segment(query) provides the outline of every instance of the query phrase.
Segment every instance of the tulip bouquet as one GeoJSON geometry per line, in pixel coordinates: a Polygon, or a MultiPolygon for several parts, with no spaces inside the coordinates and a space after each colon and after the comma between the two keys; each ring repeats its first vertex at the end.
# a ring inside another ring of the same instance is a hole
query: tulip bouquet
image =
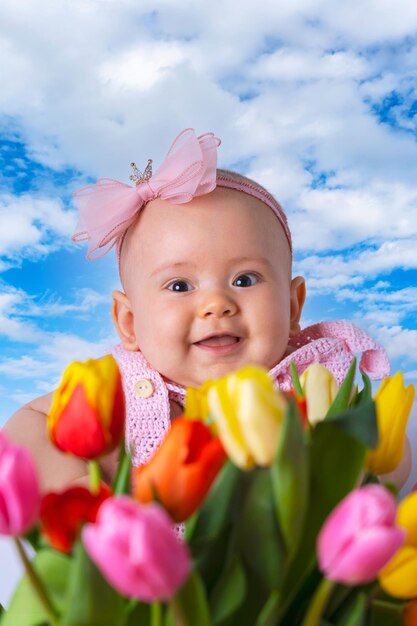
{"type": "MultiPolygon", "coordinates": [[[[293,367],[294,392],[286,393],[276,390],[266,371],[253,365],[187,392],[184,416],[175,419],[165,439],[149,462],[133,469],[124,441],[124,403],[120,375],[112,357],[70,365],[55,395],[48,421],[49,438],[59,449],[89,461],[91,487],[72,486],[60,492],[41,495],[34,462],[28,452],[0,435],[0,533],[11,537],[26,569],[7,610],[0,616],[0,626],[396,626],[417,624],[417,525],[417,492],[398,503],[396,488],[377,476],[393,471],[401,461],[406,427],[415,391],[412,386],[405,388],[401,373],[384,380],[374,399],[368,377],[363,373],[361,389],[355,384],[355,362],[340,389],[329,372],[319,365],[310,366],[300,378],[293,367]],[[111,487],[101,481],[99,457],[120,446],[118,470],[111,487]],[[27,555],[27,541],[36,553],[31,561],[27,555]]],[[[0,564],[1,575],[5,574],[6,564],[0,564]]]]}

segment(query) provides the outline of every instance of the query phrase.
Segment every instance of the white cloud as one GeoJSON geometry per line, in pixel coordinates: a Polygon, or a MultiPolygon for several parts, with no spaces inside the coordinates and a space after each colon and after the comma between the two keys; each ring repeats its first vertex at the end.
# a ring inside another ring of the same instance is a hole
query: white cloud
{"type": "Polygon", "coordinates": [[[154,41],[136,45],[132,49],[127,50],[107,61],[99,69],[99,77],[103,85],[111,87],[115,93],[119,90],[127,89],[140,92],[147,91],[162,77],[174,69],[181,63],[188,61],[189,54],[186,43],[168,41],[158,42],[154,41]]]}
{"type": "Polygon", "coordinates": [[[368,279],[384,273],[389,273],[395,269],[417,269],[417,237],[385,242],[379,245],[363,250],[359,249],[334,255],[310,255],[296,262],[294,267],[296,272],[306,276],[309,283],[318,285],[323,292],[332,288],[336,277],[340,286],[343,284],[343,277],[345,286],[352,284],[359,284],[364,278],[368,279]]]}
{"type": "Polygon", "coordinates": [[[287,81],[291,82],[304,81],[312,82],[319,79],[335,79],[339,82],[348,79],[362,79],[369,74],[369,65],[365,59],[352,52],[339,51],[334,53],[327,53],[317,48],[303,50],[298,48],[292,49],[284,47],[272,53],[260,56],[250,68],[249,75],[252,79],[287,81]]]}
{"type": "MultiPolygon", "coordinates": [[[[90,289],[84,288],[75,292],[75,302],[63,302],[52,295],[48,297],[39,298],[28,294],[23,290],[8,286],[3,286],[0,292],[0,334],[10,340],[25,343],[55,345],[51,341],[52,333],[44,331],[35,321],[41,322],[46,318],[54,318],[59,319],[66,314],[70,313],[74,318],[82,316],[93,316],[95,307],[104,304],[109,305],[109,296],[105,294],[100,294],[90,289]]],[[[77,338],[73,339],[77,346],[77,338]]]]}
{"type": "Polygon", "coordinates": [[[75,212],[65,209],[59,199],[53,199],[36,197],[26,194],[17,197],[10,194],[1,194],[0,199],[0,255],[15,259],[26,256],[43,255],[61,246],[63,238],[67,243],[74,229],[76,217],[75,212]]]}
{"type": "Polygon", "coordinates": [[[70,313],[75,317],[79,317],[82,314],[93,314],[94,309],[98,306],[104,304],[109,308],[110,306],[110,296],[107,294],[100,294],[88,288],[80,288],[74,295],[75,301],[66,303],[55,297],[53,295],[47,298],[43,297],[41,304],[37,303],[32,299],[28,299],[25,309],[20,311],[20,315],[27,317],[38,317],[42,318],[49,317],[58,317],[70,313]]]}
{"type": "Polygon", "coordinates": [[[400,359],[404,362],[411,362],[417,353],[417,330],[411,330],[398,325],[392,326],[378,326],[370,327],[370,334],[376,338],[386,349],[390,360],[400,359]]]}
{"type": "MultiPolygon", "coordinates": [[[[410,241],[415,243],[417,236],[417,194],[415,187],[397,184],[386,184],[381,181],[377,183],[369,183],[366,188],[356,189],[309,189],[302,192],[299,198],[300,213],[296,213],[293,217],[294,237],[300,248],[322,250],[347,247],[368,239],[390,239],[405,238],[405,242],[401,241],[385,244],[393,249],[405,245],[410,241]]],[[[390,254],[390,250],[383,249],[382,254],[386,259],[386,253],[390,254]]],[[[417,263],[416,257],[414,253],[414,263],[417,263]]]]}

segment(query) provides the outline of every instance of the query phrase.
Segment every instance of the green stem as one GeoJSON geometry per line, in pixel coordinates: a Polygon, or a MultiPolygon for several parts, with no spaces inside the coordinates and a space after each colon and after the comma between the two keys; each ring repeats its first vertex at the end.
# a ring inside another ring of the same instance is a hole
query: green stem
{"type": "Polygon", "coordinates": [[[123,439],[120,446],[118,461],[118,465],[116,475],[113,482],[112,489],[114,494],[120,494],[129,493],[130,480],[131,466],[131,457],[127,452],[125,448],[125,442],[123,439]]]}
{"type": "Polygon", "coordinates": [[[21,560],[23,564],[29,581],[33,589],[45,611],[52,626],[59,626],[59,614],[53,605],[41,580],[35,570],[25,551],[20,539],[17,537],[13,537],[16,546],[21,560]]]}
{"type": "Polygon", "coordinates": [[[175,596],[170,600],[169,605],[173,619],[174,626],[188,626],[180,603],[175,596]]]}
{"type": "Polygon", "coordinates": [[[89,476],[90,486],[90,490],[93,495],[97,495],[100,491],[101,473],[100,466],[97,460],[93,459],[88,462],[89,476]]]}
{"type": "Polygon", "coordinates": [[[162,626],[162,612],[161,603],[157,602],[153,602],[151,605],[151,626],[162,626]]]}
{"type": "Polygon", "coordinates": [[[323,578],[318,587],[312,601],[309,606],[307,613],[301,626],[319,626],[321,617],[329,599],[330,595],[333,590],[335,583],[325,578],[323,578]]]}

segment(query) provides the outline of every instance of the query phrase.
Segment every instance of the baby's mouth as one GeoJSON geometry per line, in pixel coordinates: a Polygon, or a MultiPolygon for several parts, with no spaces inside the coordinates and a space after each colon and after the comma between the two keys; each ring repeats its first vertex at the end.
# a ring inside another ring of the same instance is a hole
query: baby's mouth
{"type": "Polygon", "coordinates": [[[218,336],[214,336],[208,337],[200,341],[196,342],[196,346],[197,345],[215,348],[216,347],[221,347],[232,346],[240,341],[240,337],[235,336],[231,335],[220,335],[218,336]]]}

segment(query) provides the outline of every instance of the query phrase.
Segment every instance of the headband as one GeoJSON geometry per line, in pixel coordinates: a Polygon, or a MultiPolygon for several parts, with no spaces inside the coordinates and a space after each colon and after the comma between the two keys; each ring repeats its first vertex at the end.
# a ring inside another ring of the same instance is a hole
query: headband
{"type": "Polygon", "coordinates": [[[279,219],[292,251],[291,237],[286,217],[279,203],[261,186],[247,178],[231,172],[217,171],[217,148],[221,142],[212,132],[196,136],[194,129],[185,129],[176,137],[158,170],[152,176],[150,160],[142,175],[133,162],[134,175],[130,178],[137,183],[133,187],[112,179],[100,179],[94,184],[81,188],[74,193],[74,199],[79,211],[79,220],[71,240],[78,242],[88,240],[89,246],[86,257],[89,261],[103,256],[116,244],[119,253],[124,234],[147,203],[157,197],[175,204],[188,203],[195,197],[207,194],[214,190],[216,186],[238,190],[255,197],[271,208],[279,219]]]}

